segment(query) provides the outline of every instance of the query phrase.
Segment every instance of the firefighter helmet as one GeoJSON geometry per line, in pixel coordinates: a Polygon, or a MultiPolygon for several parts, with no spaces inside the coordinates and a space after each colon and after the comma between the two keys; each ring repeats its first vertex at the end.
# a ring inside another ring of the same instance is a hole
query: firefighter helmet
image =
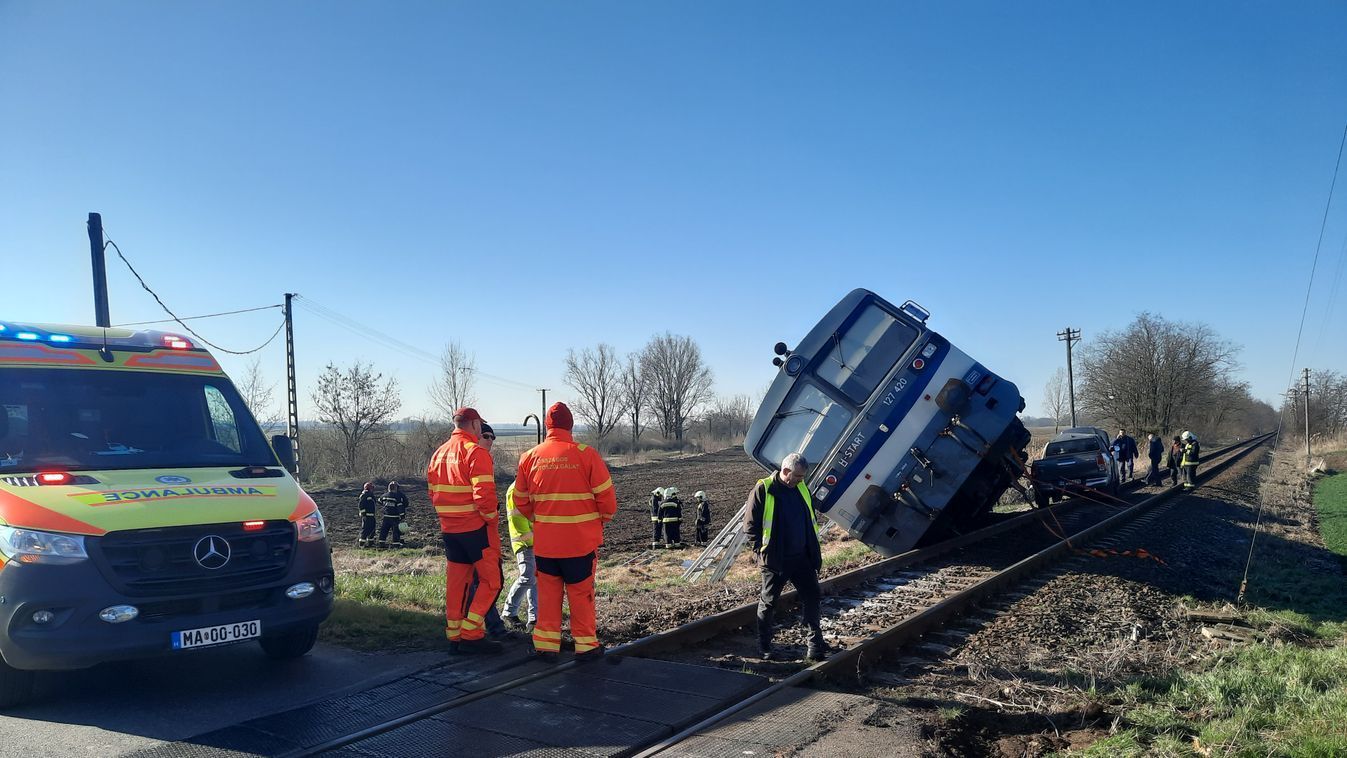
{"type": "Polygon", "coordinates": [[[1184,441],[1190,441],[1194,439],[1194,435],[1189,431],[1185,430],[1181,435],[1181,439],[1184,441]]]}
{"type": "Polygon", "coordinates": [[[699,501],[706,500],[707,498],[705,491],[698,491],[694,494],[694,498],[699,501]]]}
{"type": "Polygon", "coordinates": [[[671,498],[677,496],[679,492],[678,487],[670,487],[664,488],[664,498],[671,498]]]}
{"type": "Polygon", "coordinates": [[[657,487],[652,490],[652,495],[658,497],[664,497],[664,489],[657,487]]]}

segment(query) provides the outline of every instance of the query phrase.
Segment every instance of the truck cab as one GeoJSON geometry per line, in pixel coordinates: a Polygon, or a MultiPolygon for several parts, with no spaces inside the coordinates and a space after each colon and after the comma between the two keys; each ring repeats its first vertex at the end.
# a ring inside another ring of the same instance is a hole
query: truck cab
{"type": "Polygon", "coordinates": [[[290,658],[306,654],[333,605],[333,572],[323,516],[286,467],[294,458],[285,436],[270,444],[233,385],[210,354],[181,335],[155,331],[0,321],[0,706],[13,706],[28,698],[34,671],[82,668],[106,661],[156,655],[183,655],[194,649],[253,640],[272,658],[290,658]]]}

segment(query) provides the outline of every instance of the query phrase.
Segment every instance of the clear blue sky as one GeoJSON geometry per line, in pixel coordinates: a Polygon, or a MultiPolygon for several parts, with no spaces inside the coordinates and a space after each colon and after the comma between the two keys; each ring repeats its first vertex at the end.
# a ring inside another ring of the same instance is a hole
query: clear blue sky
{"type": "MultiPolygon", "coordinates": [[[[695,337],[715,372],[717,391],[756,393],[772,379],[771,343],[797,340],[836,299],[856,285],[927,306],[935,328],[1019,387],[1037,414],[1044,381],[1065,359],[1054,332],[1070,324],[1091,335],[1127,324],[1140,310],[1205,322],[1244,347],[1245,376],[1258,396],[1272,400],[1284,389],[1309,269],[1347,110],[1347,3],[705,3],[0,2],[0,255],[7,285],[0,318],[93,322],[84,217],[91,210],[170,306],[185,315],[275,303],[289,290],[436,354],[451,337],[474,351],[481,369],[561,396],[565,349],[609,342],[625,354],[663,330],[695,337]]],[[[1347,370],[1347,176],[1329,220],[1299,366],[1347,370]]],[[[300,309],[297,337],[303,399],[324,362],[368,359],[403,384],[405,414],[425,411],[433,365],[361,338],[300,309]]],[[[195,324],[224,347],[254,347],[270,334],[280,315],[271,311],[195,324]]],[[[114,258],[109,264],[114,323],[162,317],[158,308],[114,258]]],[[[536,392],[484,381],[479,406],[488,418],[513,422],[538,406],[536,392]]],[[[281,342],[261,353],[270,379],[283,380],[281,342]]]]}

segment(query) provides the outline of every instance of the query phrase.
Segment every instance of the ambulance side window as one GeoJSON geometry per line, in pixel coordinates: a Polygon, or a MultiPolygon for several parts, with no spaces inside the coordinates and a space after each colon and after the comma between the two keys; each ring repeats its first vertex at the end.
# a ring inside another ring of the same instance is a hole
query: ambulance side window
{"type": "Polygon", "coordinates": [[[223,445],[236,453],[241,452],[241,443],[238,429],[234,413],[228,402],[221,392],[213,386],[208,385],[204,387],[206,401],[211,423],[211,432],[215,441],[223,445]]]}

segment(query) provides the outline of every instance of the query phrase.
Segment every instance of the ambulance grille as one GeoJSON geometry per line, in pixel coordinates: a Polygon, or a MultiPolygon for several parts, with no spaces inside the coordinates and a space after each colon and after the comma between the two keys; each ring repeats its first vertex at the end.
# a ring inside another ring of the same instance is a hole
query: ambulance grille
{"type": "Polygon", "coordinates": [[[202,525],[111,532],[101,537],[85,540],[91,555],[117,590],[132,596],[162,596],[211,593],[250,588],[282,579],[287,572],[294,554],[295,532],[292,524],[284,520],[266,521],[262,529],[245,532],[241,523],[202,525]],[[196,559],[195,552],[209,552],[212,545],[218,550],[207,565],[219,564],[222,542],[227,543],[229,559],[217,568],[208,568],[196,559]],[[202,542],[212,537],[217,539],[212,542],[202,542]]]}

